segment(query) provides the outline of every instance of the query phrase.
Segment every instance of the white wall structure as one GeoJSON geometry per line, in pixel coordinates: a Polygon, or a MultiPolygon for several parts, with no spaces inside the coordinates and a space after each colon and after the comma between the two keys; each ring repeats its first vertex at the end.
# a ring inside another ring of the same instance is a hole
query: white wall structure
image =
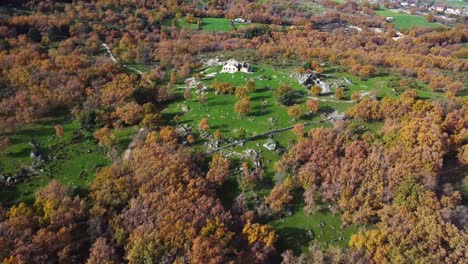
{"type": "Polygon", "coordinates": [[[248,63],[243,62],[241,63],[233,59],[229,59],[223,66],[221,73],[228,73],[243,72],[247,73],[250,72],[250,68],[248,63]]]}

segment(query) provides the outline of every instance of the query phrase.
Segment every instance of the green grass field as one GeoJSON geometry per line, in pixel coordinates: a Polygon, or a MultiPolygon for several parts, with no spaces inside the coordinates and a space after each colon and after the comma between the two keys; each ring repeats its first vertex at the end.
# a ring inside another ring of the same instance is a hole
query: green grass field
{"type": "Polygon", "coordinates": [[[203,18],[202,21],[202,29],[203,31],[214,32],[227,32],[232,30],[233,28],[229,19],[223,18],[203,18]]]}
{"type": "MultiPolygon", "coordinates": [[[[177,114],[181,116],[181,122],[191,124],[194,128],[202,118],[208,118],[211,127],[210,132],[219,129],[228,136],[234,136],[233,130],[244,127],[251,136],[260,133],[273,129],[269,124],[267,120],[270,116],[277,119],[275,127],[286,127],[292,124],[291,120],[287,113],[287,108],[283,106],[279,106],[277,102],[277,96],[272,92],[279,87],[280,83],[288,84],[299,93],[306,95],[307,91],[299,85],[295,79],[288,77],[286,73],[282,73],[274,70],[266,66],[259,66],[258,70],[252,74],[242,73],[229,74],[227,73],[218,74],[211,80],[204,82],[209,86],[215,80],[219,82],[227,82],[236,86],[243,85],[250,79],[255,80],[256,90],[249,94],[252,102],[252,113],[242,118],[238,117],[233,108],[237,100],[235,96],[231,94],[223,95],[217,95],[212,91],[208,92],[208,100],[204,105],[200,105],[197,99],[198,95],[193,89],[192,94],[192,99],[185,102],[181,99],[172,104],[164,111],[165,114],[173,116],[177,114]],[[182,104],[187,104],[191,110],[188,114],[181,115],[181,110],[182,104]]],[[[295,103],[304,103],[306,98],[298,96],[295,100],[295,103]]],[[[303,122],[313,120],[309,117],[305,116],[297,122],[303,122]]],[[[183,90],[179,88],[177,96],[181,98],[183,90]]],[[[219,67],[211,70],[216,72],[220,70],[219,67]]]]}
{"type": "MultiPolygon", "coordinates": [[[[359,77],[346,72],[342,67],[330,67],[326,70],[327,74],[329,71],[329,78],[333,79],[346,78],[352,82],[352,83],[345,92],[345,99],[350,99],[351,95],[355,92],[359,92],[363,94],[375,93],[378,98],[385,97],[397,98],[400,96],[394,93],[388,85],[389,81],[393,78],[398,76],[391,74],[381,73],[374,77],[363,79],[359,77]]],[[[417,89],[419,98],[426,99],[432,98],[439,99],[445,98],[444,92],[434,92],[429,89],[427,85],[419,81],[417,81],[418,88],[417,89]]]]}
{"type": "MultiPolygon", "coordinates": [[[[208,32],[227,32],[231,31],[235,29],[240,29],[251,26],[258,26],[263,24],[255,23],[243,23],[235,24],[235,28],[231,23],[230,19],[224,18],[219,18],[207,17],[202,19],[201,30],[208,32]]],[[[185,22],[185,17],[178,19],[178,26],[184,28],[189,28],[194,30],[198,29],[198,25],[185,22]]],[[[172,26],[172,19],[163,21],[163,25],[168,26],[172,26]]]]}
{"type": "MultiPolygon", "coordinates": [[[[209,132],[212,133],[219,129],[227,137],[236,137],[234,130],[244,128],[247,132],[247,136],[251,136],[278,128],[287,127],[299,122],[319,121],[323,114],[339,109],[343,111],[350,107],[350,103],[321,102],[321,110],[318,114],[312,115],[304,114],[300,119],[293,122],[287,113],[287,107],[279,105],[277,96],[273,92],[282,83],[289,85],[295,90],[298,96],[294,99],[294,103],[301,104],[305,114],[306,110],[304,104],[310,94],[307,90],[298,83],[296,79],[290,77],[291,71],[284,69],[277,69],[264,65],[258,65],[254,73],[217,74],[210,80],[203,81],[209,87],[214,80],[221,82],[227,82],[237,86],[244,85],[250,79],[255,79],[256,89],[248,95],[252,98],[252,113],[242,118],[235,113],[233,107],[237,99],[232,94],[217,95],[212,91],[208,91],[208,101],[202,106],[197,100],[197,93],[193,90],[191,100],[185,101],[182,97],[183,87],[177,90],[178,100],[169,105],[163,113],[169,119],[177,114],[181,117],[180,122],[189,124],[196,130],[198,122],[203,118],[208,118],[210,126],[209,132]],[[181,108],[185,103],[191,110],[187,113],[182,115],[181,108]],[[268,122],[268,118],[275,118],[276,122],[273,126],[268,122]],[[262,102],[267,104],[262,106],[262,102]]],[[[278,245],[283,248],[299,249],[294,245],[303,241],[303,236],[296,236],[296,233],[306,234],[307,229],[316,228],[312,226],[322,218],[326,225],[335,228],[326,231],[324,237],[316,237],[316,241],[320,241],[324,244],[333,243],[344,246],[353,230],[346,231],[343,236],[340,229],[340,216],[325,212],[310,216],[304,215],[301,206],[296,206],[291,216],[285,217],[283,222],[278,220],[270,223],[275,227],[281,238],[278,245]],[[345,238],[338,240],[341,236],[345,238]]],[[[247,195],[256,193],[262,197],[268,195],[275,183],[274,177],[275,173],[274,164],[281,159],[282,152],[272,152],[259,145],[265,143],[266,139],[258,139],[248,142],[243,146],[232,147],[229,151],[241,153],[247,149],[254,149],[261,152],[265,167],[263,180],[251,190],[247,190],[247,195]]],[[[219,194],[224,204],[229,205],[232,201],[241,191],[234,175],[227,182],[223,190],[219,194]]],[[[296,138],[291,131],[274,134],[273,138],[282,147],[287,148],[296,142],[296,138]]],[[[206,73],[219,72],[220,66],[209,69],[206,73]]],[[[195,148],[201,149],[202,139],[195,148]]]]}
{"type": "Polygon", "coordinates": [[[377,14],[384,17],[393,17],[395,26],[398,30],[404,29],[408,30],[412,27],[437,27],[442,26],[441,24],[433,22],[428,22],[423,16],[413,15],[405,13],[398,13],[391,10],[385,9],[386,10],[382,10],[376,11],[377,14]]]}
{"type": "Polygon", "coordinates": [[[441,1],[442,3],[446,3],[450,6],[457,7],[467,7],[468,5],[468,1],[458,0],[450,0],[446,1],[441,1]]]}
{"type": "Polygon", "coordinates": [[[327,210],[321,211],[312,215],[306,215],[303,209],[303,204],[300,204],[295,212],[290,216],[274,221],[270,223],[278,233],[279,237],[277,244],[280,250],[289,249],[293,249],[297,254],[306,251],[310,241],[315,241],[325,248],[331,245],[346,247],[351,236],[353,234],[357,233],[358,229],[357,227],[352,225],[342,229],[341,226],[342,223],[340,214],[335,215],[327,210]]]}
{"type": "MultiPolygon", "coordinates": [[[[21,166],[30,166],[32,161],[30,156],[31,146],[27,143],[32,140],[38,143],[41,149],[46,153],[49,158],[44,165],[36,177],[29,178],[25,181],[21,181],[11,186],[4,186],[0,187],[0,203],[6,205],[23,201],[28,202],[32,201],[35,190],[44,186],[53,179],[57,179],[63,184],[72,188],[76,194],[82,195],[86,193],[87,187],[92,181],[97,171],[102,167],[110,164],[110,160],[107,157],[104,149],[96,144],[91,132],[83,133],[78,137],[79,124],[75,122],[71,122],[64,118],[46,118],[34,124],[26,125],[16,130],[15,134],[7,134],[11,144],[8,148],[0,153],[0,163],[4,168],[2,173],[8,177],[14,177],[21,166]],[[63,140],[55,136],[54,126],[59,124],[63,126],[65,132],[63,140]]],[[[130,127],[116,131],[120,141],[119,150],[123,150],[130,140],[131,135],[135,132],[136,127],[130,127]]]]}

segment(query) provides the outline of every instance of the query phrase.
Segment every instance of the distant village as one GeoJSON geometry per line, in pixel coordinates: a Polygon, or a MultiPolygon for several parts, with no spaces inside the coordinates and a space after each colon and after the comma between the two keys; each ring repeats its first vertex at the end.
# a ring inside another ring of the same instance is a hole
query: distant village
{"type": "MultiPolygon", "coordinates": [[[[457,23],[458,20],[464,20],[468,15],[468,6],[456,5],[451,4],[444,2],[433,1],[411,0],[391,0],[387,1],[383,1],[384,6],[391,9],[395,10],[397,12],[421,15],[424,16],[432,16],[434,21],[445,24],[452,24],[457,23]]],[[[392,20],[394,19],[390,17],[386,17],[386,21],[392,20]]],[[[465,0],[460,0],[461,3],[465,0]]],[[[383,2],[377,1],[381,3],[383,2]]]]}

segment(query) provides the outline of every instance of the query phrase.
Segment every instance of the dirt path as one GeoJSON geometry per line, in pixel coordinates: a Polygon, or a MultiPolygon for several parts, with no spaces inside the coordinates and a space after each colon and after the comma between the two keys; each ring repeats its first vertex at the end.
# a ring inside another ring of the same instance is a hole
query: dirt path
{"type": "MultiPolygon", "coordinates": [[[[102,45],[106,50],[107,54],[108,52],[109,57],[114,63],[118,63],[117,59],[115,57],[110,49],[106,43],[102,43],[102,45]]],[[[143,72],[130,66],[122,64],[123,67],[134,71],[141,75],[143,75],[143,72]]]]}

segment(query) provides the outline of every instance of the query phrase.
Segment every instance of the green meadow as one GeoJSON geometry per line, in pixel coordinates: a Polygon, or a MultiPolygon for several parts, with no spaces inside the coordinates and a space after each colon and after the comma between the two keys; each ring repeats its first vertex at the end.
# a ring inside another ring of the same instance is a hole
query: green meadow
{"type": "Polygon", "coordinates": [[[385,9],[383,10],[376,11],[377,14],[384,17],[393,17],[394,19],[394,23],[396,28],[400,30],[404,29],[407,30],[411,29],[411,27],[442,27],[442,25],[438,23],[432,22],[428,22],[425,17],[417,15],[413,15],[405,13],[400,13],[392,11],[392,10],[385,9]]]}
{"type": "MultiPolygon", "coordinates": [[[[257,23],[236,23],[232,24],[230,19],[225,18],[205,17],[201,19],[202,23],[201,24],[201,30],[208,32],[228,32],[233,30],[240,29],[251,26],[259,26],[263,24],[257,23]]],[[[177,20],[177,26],[184,28],[189,28],[195,30],[199,29],[197,24],[187,23],[185,20],[185,16],[177,20]]],[[[173,19],[168,19],[163,22],[163,25],[168,26],[172,26],[173,22],[173,19]]]]}
{"type": "MultiPolygon", "coordinates": [[[[10,146],[0,152],[0,165],[3,169],[2,174],[13,179],[21,168],[31,166],[32,162],[30,154],[32,148],[29,142],[34,141],[45,155],[45,163],[37,170],[38,174],[33,177],[21,180],[11,186],[0,186],[0,201],[5,205],[21,202],[32,202],[34,191],[46,185],[54,178],[74,190],[76,194],[82,195],[86,193],[89,185],[100,168],[111,164],[104,149],[98,145],[91,132],[80,131],[80,125],[65,118],[45,118],[33,124],[24,125],[12,134],[5,134],[10,139],[10,146]],[[55,137],[54,125],[61,125],[64,130],[64,138],[55,137]]],[[[130,127],[115,131],[120,140],[119,149],[123,150],[128,144],[132,135],[136,132],[136,127],[130,127]]]]}
{"type": "Polygon", "coordinates": [[[357,233],[358,228],[354,225],[341,228],[342,221],[340,214],[333,214],[326,209],[308,216],[304,211],[303,204],[299,204],[296,211],[291,215],[282,219],[276,220],[270,223],[275,229],[279,235],[278,247],[281,249],[292,249],[298,253],[306,251],[310,241],[314,241],[323,247],[326,248],[331,245],[346,247],[352,234],[357,233]]]}
{"type": "Polygon", "coordinates": [[[457,7],[457,8],[462,7],[466,7],[468,6],[468,2],[467,1],[459,0],[450,0],[446,1],[442,1],[442,3],[446,3],[445,2],[450,6],[457,7]]]}

